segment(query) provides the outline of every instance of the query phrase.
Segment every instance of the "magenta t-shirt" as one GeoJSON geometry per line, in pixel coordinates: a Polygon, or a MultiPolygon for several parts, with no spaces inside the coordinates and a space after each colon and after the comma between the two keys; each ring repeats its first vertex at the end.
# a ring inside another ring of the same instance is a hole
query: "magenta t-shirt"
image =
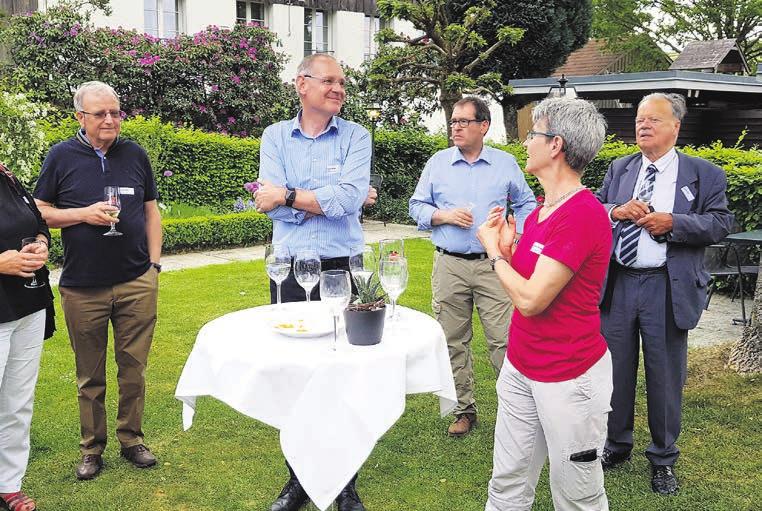
{"type": "Polygon", "coordinates": [[[558,382],[573,379],[584,373],[604,355],[607,346],[600,330],[599,300],[610,257],[612,241],[612,229],[605,209],[588,189],[573,196],[542,222],[538,223],[539,207],[526,218],[524,231],[510,264],[524,279],[529,279],[534,271],[540,253],[561,263],[574,271],[574,275],[543,313],[526,318],[516,309],[513,314],[509,332],[507,356],[513,366],[529,379],[542,382],[558,382]]]}

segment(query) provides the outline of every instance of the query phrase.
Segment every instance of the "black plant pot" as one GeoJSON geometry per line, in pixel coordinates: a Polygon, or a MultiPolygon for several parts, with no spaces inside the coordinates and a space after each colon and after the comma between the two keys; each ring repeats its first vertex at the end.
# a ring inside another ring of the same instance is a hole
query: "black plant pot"
{"type": "Polygon", "coordinates": [[[385,307],[380,309],[369,311],[364,311],[344,310],[344,316],[347,336],[350,344],[355,345],[373,345],[378,344],[381,340],[383,335],[385,315],[385,307]]]}

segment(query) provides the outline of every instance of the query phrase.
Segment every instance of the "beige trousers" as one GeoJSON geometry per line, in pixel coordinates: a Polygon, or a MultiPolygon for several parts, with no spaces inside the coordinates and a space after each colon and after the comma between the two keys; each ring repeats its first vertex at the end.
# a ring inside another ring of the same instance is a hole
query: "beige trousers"
{"type": "Polygon", "coordinates": [[[63,308],[71,344],[75,355],[81,430],[80,450],[83,454],[103,454],[107,440],[107,426],[105,405],[106,385],[106,356],[108,340],[108,322],[112,323],[114,334],[114,353],[118,369],[117,378],[119,397],[116,425],[116,435],[123,448],[144,443],[142,428],[145,394],[145,372],[157,315],[158,273],[152,266],[145,274],[131,281],[106,287],[60,287],[63,308]]]}
{"type": "Polygon", "coordinates": [[[491,364],[497,376],[502,366],[505,356],[508,328],[512,311],[511,302],[487,259],[479,260],[468,260],[435,252],[432,273],[432,309],[446,336],[458,400],[454,415],[477,412],[474,394],[473,360],[471,342],[473,336],[472,319],[475,304],[485,335],[491,364]]]}

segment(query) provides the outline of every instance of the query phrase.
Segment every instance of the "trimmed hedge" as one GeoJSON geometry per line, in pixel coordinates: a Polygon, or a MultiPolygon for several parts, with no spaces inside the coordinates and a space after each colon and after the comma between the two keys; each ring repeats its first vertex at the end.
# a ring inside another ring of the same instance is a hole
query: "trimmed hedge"
{"type": "MultiPolygon", "coordinates": [[[[207,248],[217,248],[252,245],[263,242],[271,238],[272,228],[272,222],[266,215],[254,212],[246,212],[233,214],[162,220],[163,240],[163,253],[181,252],[207,248]]],[[[50,249],[49,262],[54,265],[61,265],[63,261],[63,249],[61,239],[60,229],[51,229],[52,243],[50,249]]]]}
{"type": "MultiPolygon", "coordinates": [[[[241,185],[257,178],[259,171],[259,140],[235,138],[223,135],[205,133],[197,130],[174,127],[155,118],[149,119],[139,117],[123,122],[122,136],[133,139],[147,151],[155,172],[161,200],[207,206],[221,212],[230,211],[235,200],[245,195],[241,185]]],[[[376,132],[374,172],[385,177],[377,205],[366,212],[368,217],[392,222],[409,223],[407,202],[413,191],[427,159],[435,152],[448,147],[445,135],[431,135],[415,130],[391,131],[380,130],[376,132]]],[[[726,171],[728,178],[728,195],[730,206],[743,229],[762,228],[762,151],[723,147],[719,142],[707,147],[683,147],[684,152],[712,161],[726,171]]],[[[599,188],[610,163],[615,159],[637,152],[637,146],[610,139],[586,170],[582,183],[594,190],[599,188]]],[[[51,144],[72,136],[78,124],[70,119],[59,125],[46,127],[47,141],[51,144]]],[[[526,150],[519,142],[506,145],[492,144],[514,155],[522,169],[526,162],[526,150]]],[[[536,193],[542,193],[539,184],[534,176],[527,176],[527,181],[536,193]]]]}

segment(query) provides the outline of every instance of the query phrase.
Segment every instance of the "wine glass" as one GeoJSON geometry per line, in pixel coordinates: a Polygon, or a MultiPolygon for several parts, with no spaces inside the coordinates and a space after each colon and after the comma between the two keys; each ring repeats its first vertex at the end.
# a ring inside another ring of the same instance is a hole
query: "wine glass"
{"type": "Polygon", "coordinates": [[[376,269],[376,258],[373,249],[370,245],[361,245],[353,248],[349,259],[349,263],[351,274],[355,281],[356,285],[360,285],[361,282],[367,285],[376,269]]]}
{"type": "Polygon", "coordinates": [[[404,257],[404,241],[401,239],[384,239],[379,241],[379,261],[396,257],[404,257]]]}
{"type": "MultiPolygon", "coordinates": [[[[36,279],[36,273],[30,282],[24,284],[24,287],[32,289],[36,288],[45,287],[45,282],[39,283],[36,279]]],[[[28,245],[34,245],[42,243],[38,238],[34,237],[28,237],[22,239],[21,246],[22,248],[28,245]]]]}
{"type": "Polygon", "coordinates": [[[267,244],[265,248],[265,263],[268,276],[275,282],[276,286],[277,305],[281,306],[281,284],[289,275],[291,267],[291,260],[289,252],[285,246],[276,244],[267,244]]]}
{"type": "Polygon", "coordinates": [[[297,282],[304,288],[306,296],[307,303],[310,303],[310,295],[312,290],[320,279],[321,267],[321,261],[317,253],[312,250],[306,250],[298,253],[294,260],[294,272],[297,282]]]}
{"type": "Polygon", "coordinates": [[[333,317],[334,323],[334,339],[333,350],[336,351],[337,333],[337,325],[339,314],[348,306],[351,295],[350,273],[344,270],[329,270],[321,272],[320,279],[320,289],[321,301],[327,305],[333,317]]]}
{"type": "MultiPolygon", "coordinates": [[[[107,204],[118,209],[106,213],[114,218],[117,218],[121,209],[120,195],[118,186],[106,186],[104,189],[104,200],[107,204]]],[[[115,224],[113,221],[110,225],[110,230],[103,234],[105,236],[120,236],[124,234],[115,229],[115,224]]]]}
{"type": "Polygon", "coordinates": [[[408,267],[406,258],[402,257],[388,258],[379,262],[379,275],[381,284],[384,290],[392,301],[392,311],[389,319],[394,320],[396,316],[396,302],[400,295],[405,291],[408,280],[408,267]]]}

